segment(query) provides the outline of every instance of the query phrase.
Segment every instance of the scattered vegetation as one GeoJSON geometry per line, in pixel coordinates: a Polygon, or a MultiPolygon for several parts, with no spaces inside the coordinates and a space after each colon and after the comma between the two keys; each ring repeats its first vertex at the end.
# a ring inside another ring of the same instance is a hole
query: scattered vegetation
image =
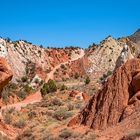
{"type": "Polygon", "coordinates": [[[14,95],[14,93],[15,93],[18,86],[17,85],[17,84],[10,82],[12,83],[10,83],[5,87],[4,87],[2,92],[1,95],[2,100],[6,103],[8,102],[10,96],[14,95]]]}

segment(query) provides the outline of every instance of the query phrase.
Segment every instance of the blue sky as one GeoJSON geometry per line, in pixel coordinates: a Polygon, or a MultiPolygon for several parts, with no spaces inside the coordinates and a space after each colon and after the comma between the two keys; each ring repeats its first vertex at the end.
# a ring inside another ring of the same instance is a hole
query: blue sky
{"type": "Polygon", "coordinates": [[[140,0],[0,0],[0,36],[4,37],[8,37],[14,40],[24,39],[38,45],[42,44],[45,47],[50,46],[59,47],[70,46],[70,45],[83,47],[87,47],[94,42],[97,43],[99,42],[107,36],[110,35],[117,38],[117,37],[126,36],[131,34],[137,30],[140,26],[140,13],[139,9],[140,5],[140,0]]]}

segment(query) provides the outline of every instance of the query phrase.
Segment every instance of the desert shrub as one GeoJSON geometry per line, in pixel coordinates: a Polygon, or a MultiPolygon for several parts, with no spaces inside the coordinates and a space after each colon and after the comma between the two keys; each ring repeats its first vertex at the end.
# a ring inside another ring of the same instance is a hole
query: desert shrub
{"type": "Polygon", "coordinates": [[[57,91],[57,87],[55,81],[54,81],[50,79],[47,84],[48,84],[50,92],[54,92],[57,91]]]}
{"type": "Polygon", "coordinates": [[[11,42],[11,40],[8,36],[5,40],[8,42],[11,42]]]}
{"type": "Polygon", "coordinates": [[[83,102],[78,102],[75,104],[75,108],[78,109],[82,110],[84,106],[82,103],[83,102]]]}
{"type": "Polygon", "coordinates": [[[111,75],[112,75],[112,71],[109,70],[107,73],[107,77],[111,75]]]}
{"type": "Polygon", "coordinates": [[[72,103],[68,103],[67,105],[68,111],[70,111],[74,109],[74,105],[72,103]]]}
{"type": "Polygon", "coordinates": [[[64,138],[62,139],[67,139],[71,137],[72,136],[72,132],[66,129],[65,129],[60,133],[59,137],[64,138]]]}
{"type": "Polygon", "coordinates": [[[4,115],[4,122],[7,124],[11,124],[12,120],[12,117],[10,113],[6,112],[4,115]]]}
{"type": "Polygon", "coordinates": [[[34,82],[37,84],[39,83],[39,79],[37,77],[34,82]]]}
{"type": "Polygon", "coordinates": [[[21,90],[19,91],[18,91],[16,95],[23,100],[26,98],[27,94],[25,91],[21,90]]]}
{"type": "Polygon", "coordinates": [[[64,120],[72,116],[72,113],[66,110],[68,109],[65,108],[60,108],[56,111],[55,112],[53,116],[55,119],[60,120],[58,121],[64,120]]]}
{"type": "Polygon", "coordinates": [[[91,134],[85,139],[83,140],[96,140],[96,135],[95,134],[91,134]]]}
{"type": "Polygon", "coordinates": [[[61,64],[61,68],[64,69],[65,69],[65,65],[63,64],[61,64]]]}
{"type": "Polygon", "coordinates": [[[9,88],[13,90],[16,90],[17,88],[17,84],[15,83],[9,83],[9,88]]]}
{"type": "Polygon", "coordinates": [[[9,99],[10,94],[11,94],[9,90],[9,92],[6,90],[4,88],[1,94],[1,97],[5,103],[7,103],[9,99]]]}
{"type": "Polygon", "coordinates": [[[52,99],[51,104],[54,105],[61,106],[63,104],[61,100],[60,99],[55,97],[55,98],[52,99]]]}
{"type": "Polygon", "coordinates": [[[34,137],[31,129],[25,129],[27,130],[23,131],[24,132],[19,135],[18,136],[16,139],[17,140],[21,140],[25,139],[30,140],[35,140],[35,138],[34,137]]]}
{"type": "Polygon", "coordinates": [[[29,119],[31,119],[36,116],[36,113],[34,111],[30,111],[28,114],[29,119]]]}
{"type": "Polygon", "coordinates": [[[43,48],[43,45],[38,46],[41,48],[43,48]]]}
{"type": "Polygon", "coordinates": [[[66,90],[67,90],[67,86],[63,84],[60,89],[61,91],[66,90]]]}
{"type": "Polygon", "coordinates": [[[5,103],[7,103],[9,99],[10,96],[13,95],[13,92],[14,94],[17,88],[17,84],[13,83],[9,83],[6,87],[4,87],[1,93],[0,97],[2,98],[5,103]]]}
{"type": "Polygon", "coordinates": [[[21,79],[21,81],[24,82],[22,83],[27,82],[28,78],[25,76],[24,75],[21,79]]]}
{"type": "Polygon", "coordinates": [[[32,86],[31,88],[28,84],[24,86],[24,91],[28,93],[32,92],[33,90],[32,86]]]}
{"type": "Polygon", "coordinates": [[[44,82],[42,79],[39,84],[41,86],[44,82]]]}
{"type": "Polygon", "coordinates": [[[137,129],[131,132],[127,135],[122,138],[121,140],[135,140],[136,138],[140,138],[140,129],[137,129]]]}
{"type": "Polygon", "coordinates": [[[62,76],[62,81],[66,81],[67,80],[63,77],[62,76]]]}
{"type": "Polygon", "coordinates": [[[25,120],[21,117],[18,121],[14,123],[14,126],[18,128],[22,128],[26,125],[25,120]]]}
{"type": "Polygon", "coordinates": [[[75,79],[78,79],[79,78],[79,74],[76,72],[74,76],[75,79]]]}
{"type": "Polygon", "coordinates": [[[41,90],[42,97],[43,96],[44,96],[48,93],[57,91],[57,87],[54,81],[50,79],[47,83],[44,84],[41,90]]]}
{"type": "Polygon", "coordinates": [[[103,75],[100,79],[103,83],[111,74],[112,76],[112,71],[108,71],[105,75],[104,73],[103,75]]]}
{"type": "Polygon", "coordinates": [[[51,72],[51,68],[47,68],[49,69],[45,69],[47,70],[44,72],[49,73],[51,72]]]}
{"type": "Polygon", "coordinates": [[[43,135],[42,140],[63,140],[58,137],[54,137],[52,133],[48,132],[47,132],[43,135]]]}
{"type": "Polygon", "coordinates": [[[90,79],[91,78],[87,77],[84,82],[86,83],[84,84],[89,84],[90,83],[90,79]]]}
{"type": "Polygon", "coordinates": [[[15,112],[15,107],[12,107],[8,109],[7,112],[7,113],[11,114],[11,113],[15,112]]]}

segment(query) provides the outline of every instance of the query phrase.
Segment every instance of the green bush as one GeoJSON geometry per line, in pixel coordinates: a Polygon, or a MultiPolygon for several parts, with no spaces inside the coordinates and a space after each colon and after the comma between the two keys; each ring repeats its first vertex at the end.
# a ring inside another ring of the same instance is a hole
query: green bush
{"type": "Polygon", "coordinates": [[[85,84],[89,84],[90,82],[90,78],[88,76],[85,80],[85,84]]]}
{"type": "Polygon", "coordinates": [[[25,76],[24,75],[21,79],[22,82],[27,82],[28,78],[25,76]]]}
{"type": "Polygon", "coordinates": [[[112,71],[109,70],[107,73],[107,77],[111,75],[112,75],[112,71]]]}
{"type": "Polygon", "coordinates": [[[66,90],[67,90],[67,86],[66,86],[63,84],[60,89],[61,91],[66,90]]]}
{"type": "Polygon", "coordinates": [[[53,92],[57,91],[57,87],[54,81],[50,79],[47,83],[45,83],[41,89],[41,93],[43,97],[44,96],[49,93],[52,92],[53,92]]]}
{"type": "Polygon", "coordinates": [[[45,83],[41,89],[41,95],[44,96],[48,93],[50,92],[49,87],[47,83],[45,83]]]}
{"type": "Polygon", "coordinates": [[[55,112],[53,116],[54,118],[60,121],[64,120],[72,116],[72,113],[68,111],[67,110],[67,109],[60,107],[62,108],[60,108],[56,111],[55,112]]]}
{"type": "Polygon", "coordinates": [[[25,91],[21,90],[17,92],[17,96],[23,100],[26,98],[27,93],[25,91]]]}
{"type": "Polygon", "coordinates": [[[33,88],[28,85],[25,85],[24,87],[24,91],[28,93],[32,92],[33,90],[33,88]]]}
{"type": "Polygon", "coordinates": [[[66,129],[67,130],[64,130],[60,133],[59,137],[64,138],[62,139],[67,139],[71,137],[72,136],[72,132],[66,129]]]}
{"type": "Polygon", "coordinates": [[[63,104],[61,100],[60,99],[55,97],[56,98],[53,98],[52,102],[51,100],[51,105],[52,105],[55,106],[53,105],[61,106],[63,104]]]}

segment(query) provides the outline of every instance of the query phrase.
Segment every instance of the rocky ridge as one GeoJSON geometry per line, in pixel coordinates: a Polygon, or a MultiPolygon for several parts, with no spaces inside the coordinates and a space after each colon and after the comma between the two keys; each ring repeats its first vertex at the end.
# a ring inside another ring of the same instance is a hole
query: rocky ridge
{"type": "Polygon", "coordinates": [[[69,126],[75,125],[76,124],[80,124],[88,126],[93,129],[96,130],[100,129],[104,129],[111,126],[117,125],[117,124],[122,122],[125,118],[129,117],[139,110],[139,102],[140,104],[139,95],[140,87],[138,83],[139,83],[140,79],[139,72],[140,74],[140,59],[134,59],[127,61],[124,65],[118,68],[115,72],[112,77],[110,77],[101,90],[92,97],[87,105],[75,118],[70,121],[69,126]]]}
{"type": "Polygon", "coordinates": [[[78,48],[74,49],[68,49],[70,48],[64,49],[48,49],[36,46],[31,44],[26,41],[15,41],[17,42],[8,41],[4,39],[1,38],[0,41],[0,56],[1,56],[5,57],[11,66],[13,71],[14,77],[14,79],[18,79],[26,75],[28,70],[28,64],[32,64],[34,68],[35,73],[34,76],[35,77],[36,75],[44,79],[45,74],[43,76],[43,73],[46,73],[50,71],[52,68],[61,63],[69,60],[77,54],[79,50],[78,48]]]}

